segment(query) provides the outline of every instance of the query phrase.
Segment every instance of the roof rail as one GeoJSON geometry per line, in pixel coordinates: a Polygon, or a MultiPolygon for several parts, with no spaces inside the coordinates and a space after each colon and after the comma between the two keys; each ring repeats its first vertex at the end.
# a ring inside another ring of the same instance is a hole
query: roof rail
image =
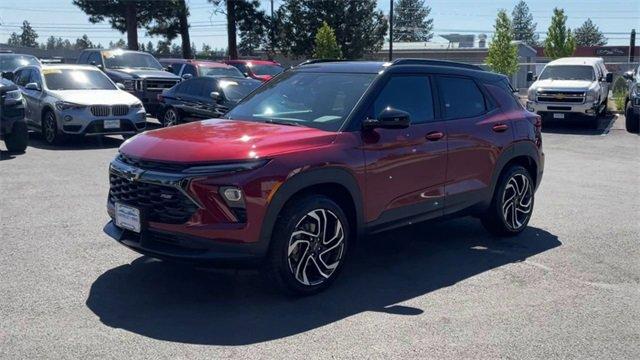
{"type": "Polygon", "coordinates": [[[426,59],[408,58],[401,58],[393,61],[390,65],[424,65],[441,66],[462,68],[480,71],[485,71],[479,66],[465,63],[457,62],[442,60],[426,59]]]}
{"type": "Polygon", "coordinates": [[[295,66],[295,67],[312,64],[330,62],[340,62],[345,61],[347,60],[337,59],[332,59],[326,58],[328,59],[312,59],[306,60],[295,66]]]}

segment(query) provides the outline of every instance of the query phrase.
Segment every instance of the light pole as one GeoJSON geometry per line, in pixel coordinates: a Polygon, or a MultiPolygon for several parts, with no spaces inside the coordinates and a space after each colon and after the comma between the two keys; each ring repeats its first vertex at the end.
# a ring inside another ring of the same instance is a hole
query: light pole
{"type": "Polygon", "coordinates": [[[390,9],[389,22],[390,26],[389,35],[389,61],[390,63],[393,59],[393,12],[394,0],[390,0],[390,9]]]}

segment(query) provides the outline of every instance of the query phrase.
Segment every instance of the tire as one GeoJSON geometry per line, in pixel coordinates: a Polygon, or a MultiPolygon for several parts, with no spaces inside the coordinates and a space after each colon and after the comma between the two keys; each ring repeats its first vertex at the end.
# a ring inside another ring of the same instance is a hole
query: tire
{"type": "Polygon", "coordinates": [[[485,215],[481,219],[483,225],[491,234],[499,236],[515,236],[525,229],[532,215],[534,203],[534,184],[528,171],[522,166],[516,165],[507,169],[500,177],[494,192],[490,207],[485,215]]]}
{"type": "Polygon", "coordinates": [[[329,287],[338,276],[344,264],[350,239],[350,227],[344,212],[335,202],[325,196],[317,195],[312,195],[300,198],[288,204],[279,215],[276,221],[268,255],[265,264],[265,271],[271,281],[283,292],[290,295],[310,295],[315,294],[329,287]]]}
{"type": "Polygon", "coordinates": [[[629,133],[640,134],[640,116],[634,114],[632,106],[630,101],[627,101],[625,108],[625,116],[626,128],[629,133]]]}
{"type": "Polygon", "coordinates": [[[17,122],[13,124],[12,133],[5,135],[4,141],[8,151],[14,153],[24,153],[27,147],[29,135],[28,130],[26,123],[22,122],[17,122]]]}
{"type": "Polygon", "coordinates": [[[44,115],[42,122],[42,129],[41,129],[43,137],[46,142],[51,145],[60,145],[66,140],[66,136],[58,129],[57,122],[55,115],[52,111],[48,110],[44,115]]]}
{"type": "Polygon", "coordinates": [[[170,107],[165,110],[162,114],[162,124],[164,127],[168,127],[172,126],[177,125],[180,123],[181,119],[180,113],[175,109],[170,107]]]}
{"type": "Polygon", "coordinates": [[[605,97],[602,108],[602,110],[599,110],[597,114],[597,117],[605,117],[607,113],[608,100],[608,96],[606,97],[605,97]]]}

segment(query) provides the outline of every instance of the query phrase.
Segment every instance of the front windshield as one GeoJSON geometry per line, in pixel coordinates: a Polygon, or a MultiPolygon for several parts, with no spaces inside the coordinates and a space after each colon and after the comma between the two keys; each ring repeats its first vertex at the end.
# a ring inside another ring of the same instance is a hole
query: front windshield
{"type": "Polygon", "coordinates": [[[145,53],[133,52],[129,52],[121,50],[112,50],[102,52],[106,68],[114,69],[123,68],[150,69],[148,70],[163,70],[162,66],[152,55],[145,53]]]}
{"type": "Polygon", "coordinates": [[[44,69],[43,72],[45,83],[48,89],[53,90],[113,90],[117,89],[116,87],[103,72],[95,70],[73,69],[44,69]]]}
{"type": "Polygon", "coordinates": [[[252,72],[256,75],[265,75],[274,76],[282,72],[284,69],[283,67],[276,65],[252,64],[251,67],[252,72]]]}
{"type": "Polygon", "coordinates": [[[4,55],[0,57],[0,72],[12,72],[19,67],[31,65],[39,66],[40,65],[39,61],[35,57],[27,55],[4,55]]]}
{"type": "Polygon", "coordinates": [[[219,88],[223,91],[225,98],[233,102],[237,102],[241,100],[251,92],[261,85],[262,83],[256,80],[251,81],[241,80],[236,81],[232,80],[219,80],[219,88]]]}
{"type": "Polygon", "coordinates": [[[539,79],[543,80],[547,79],[556,80],[582,80],[593,81],[595,77],[593,68],[591,66],[581,65],[554,65],[545,67],[539,78],[539,79]]]}
{"type": "Polygon", "coordinates": [[[266,122],[270,122],[311,127],[329,131],[338,131],[353,108],[374,79],[376,74],[317,73],[300,72],[288,72],[263,85],[232,110],[226,117],[232,119],[266,122]]]}
{"type": "Polygon", "coordinates": [[[199,68],[200,76],[218,76],[235,77],[239,77],[244,78],[244,75],[236,68],[231,66],[227,67],[209,67],[200,65],[199,68]]]}

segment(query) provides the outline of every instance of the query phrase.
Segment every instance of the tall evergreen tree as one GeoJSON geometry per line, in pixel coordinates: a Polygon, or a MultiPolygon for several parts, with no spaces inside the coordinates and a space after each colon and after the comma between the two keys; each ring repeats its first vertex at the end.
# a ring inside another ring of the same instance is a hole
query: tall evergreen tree
{"type": "Polygon", "coordinates": [[[521,0],[514,8],[512,12],[512,25],[513,39],[515,40],[522,41],[530,46],[537,46],[539,37],[536,32],[537,23],[533,23],[533,17],[530,12],[528,5],[524,0],[521,0]]]}
{"type": "Polygon", "coordinates": [[[155,54],[155,49],[153,43],[154,42],[148,41],[148,42],[146,46],[146,51],[151,54],[155,54]]]}
{"type": "Polygon", "coordinates": [[[362,58],[365,54],[377,51],[382,47],[385,35],[388,29],[387,21],[381,11],[376,10],[376,0],[284,0],[278,11],[277,18],[279,31],[277,35],[277,45],[283,52],[297,56],[309,57],[313,55],[315,34],[325,20],[335,32],[336,39],[343,52],[343,58],[354,59],[362,58]]]}
{"type": "Polygon", "coordinates": [[[429,18],[431,8],[425,4],[425,0],[394,0],[394,41],[408,42],[429,41],[433,38],[433,19],[429,18]]]}
{"type": "Polygon", "coordinates": [[[12,32],[9,37],[7,43],[9,46],[13,46],[16,47],[21,46],[21,42],[20,35],[15,32],[12,32]]]}
{"type": "Polygon", "coordinates": [[[315,44],[314,57],[318,59],[339,59],[343,56],[340,48],[337,44],[335,34],[332,28],[324,21],[323,24],[316,34],[315,40],[315,44]]]}
{"type": "Polygon", "coordinates": [[[599,29],[592,21],[589,17],[581,26],[574,30],[574,34],[575,40],[577,46],[602,46],[607,44],[607,40],[604,35],[599,29]]]}
{"type": "Polygon", "coordinates": [[[182,43],[181,48],[183,52],[180,56],[188,59],[193,57],[191,46],[188,20],[189,10],[186,4],[185,0],[165,0],[156,2],[156,9],[152,16],[150,21],[145,27],[149,35],[156,36],[163,36],[167,41],[172,41],[180,35],[182,43]]]}
{"type": "Polygon", "coordinates": [[[28,21],[24,20],[22,25],[20,34],[13,32],[10,36],[8,40],[8,44],[12,46],[31,47],[35,48],[39,46],[37,40],[38,36],[37,32],[33,29],[28,21]]]}
{"type": "Polygon", "coordinates": [[[567,17],[564,13],[564,9],[554,8],[551,23],[547,32],[547,36],[545,40],[544,47],[545,56],[551,59],[555,59],[563,57],[571,56],[575,50],[575,40],[570,29],[566,25],[567,17]]]}
{"type": "Polygon", "coordinates": [[[79,38],[77,38],[75,43],[74,48],[78,50],[82,50],[86,49],[91,48],[94,46],[86,34],[83,34],[83,36],[79,38]]]}
{"type": "Polygon", "coordinates": [[[518,63],[517,46],[512,43],[512,25],[505,10],[499,10],[496,21],[494,26],[495,32],[489,47],[486,62],[492,71],[510,76],[514,74],[518,69],[518,63]]]}
{"type": "Polygon", "coordinates": [[[225,14],[227,19],[227,35],[229,55],[230,59],[236,59],[238,55],[237,33],[240,29],[241,45],[241,50],[244,52],[256,50],[266,39],[266,16],[263,11],[259,9],[260,5],[260,0],[207,0],[217,8],[213,11],[225,14]]]}

